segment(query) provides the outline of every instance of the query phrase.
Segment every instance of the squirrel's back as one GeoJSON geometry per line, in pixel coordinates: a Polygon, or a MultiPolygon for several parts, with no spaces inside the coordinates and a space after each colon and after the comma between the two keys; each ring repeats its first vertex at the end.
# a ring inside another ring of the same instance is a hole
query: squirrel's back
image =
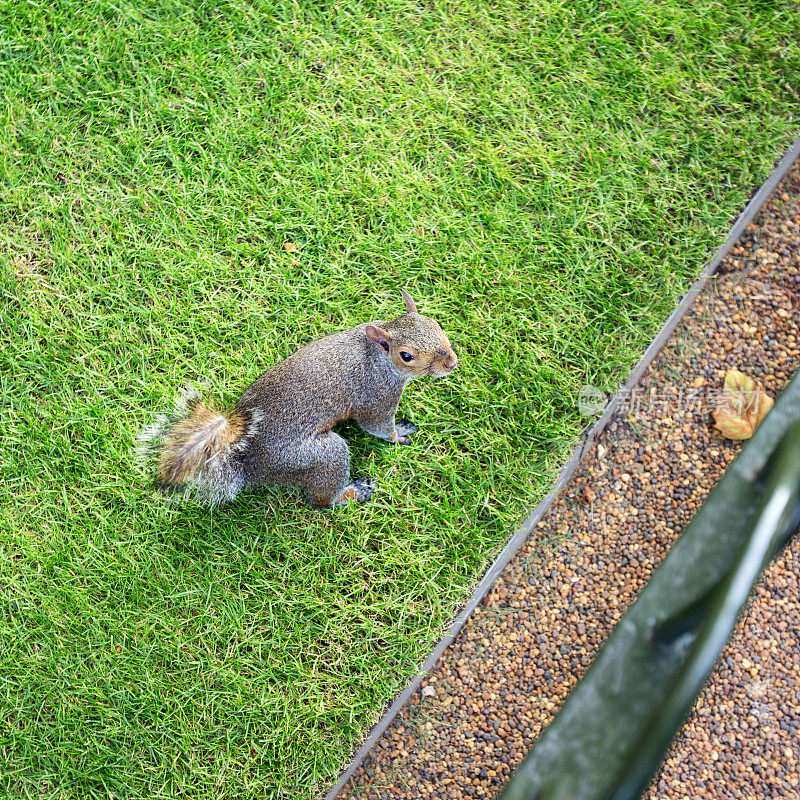
{"type": "Polygon", "coordinates": [[[373,402],[375,397],[388,391],[393,382],[399,386],[402,382],[385,371],[368,356],[370,344],[364,333],[365,323],[312,341],[302,347],[258,377],[243,393],[235,405],[234,412],[262,411],[265,426],[277,428],[286,432],[293,431],[315,433],[330,426],[332,416],[345,416],[347,411],[366,401],[373,402]]]}

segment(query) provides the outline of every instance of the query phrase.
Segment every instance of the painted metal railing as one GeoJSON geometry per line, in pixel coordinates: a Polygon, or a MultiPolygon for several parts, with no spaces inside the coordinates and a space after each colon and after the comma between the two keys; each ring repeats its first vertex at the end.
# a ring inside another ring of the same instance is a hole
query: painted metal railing
{"type": "Polygon", "coordinates": [[[787,386],[773,408],[744,447],[623,618],[619,622],[594,661],[502,792],[499,800],[631,800],[641,796],[695,700],[735,624],[738,615],[760,573],[800,526],[800,373],[787,386]]]}

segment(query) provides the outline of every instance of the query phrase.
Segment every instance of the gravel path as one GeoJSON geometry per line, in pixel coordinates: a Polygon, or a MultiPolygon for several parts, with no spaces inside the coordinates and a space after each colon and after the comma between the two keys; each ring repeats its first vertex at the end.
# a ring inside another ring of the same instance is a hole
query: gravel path
{"type": "MultiPolygon", "coordinates": [[[[735,248],[641,382],[640,404],[632,397],[628,414],[611,423],[588,453],[585,462],[451,646],[339,796],[350,799],[494,798],[543,728],[547,725],[610,631],[738,451],[739,445],[711,431],[709,405],[727,369],[736,367],[758,379],[774,397],[800,364],[800,161],[735,248]]],[[[696,707],[673,746],[647,798],[800,798],[800,536],[796,538],[765,574],[696,707]]]]}

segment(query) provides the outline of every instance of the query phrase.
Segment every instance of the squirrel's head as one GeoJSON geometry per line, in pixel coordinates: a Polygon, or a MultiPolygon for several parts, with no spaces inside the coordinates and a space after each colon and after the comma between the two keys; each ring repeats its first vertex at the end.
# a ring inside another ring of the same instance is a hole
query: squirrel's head
{"type": "Polygon", "coordinates": [[[444,331],[436,321],[418,313],[415,303],[405,290],[402,291],[407,313],[386,324],[385,329],[373,324],[366,325],[366,337],[379,346],[396,370],[407,375],[411,378],[427,375],[442,377],[449,375],[458,365],[458,360],[444,331]]]}

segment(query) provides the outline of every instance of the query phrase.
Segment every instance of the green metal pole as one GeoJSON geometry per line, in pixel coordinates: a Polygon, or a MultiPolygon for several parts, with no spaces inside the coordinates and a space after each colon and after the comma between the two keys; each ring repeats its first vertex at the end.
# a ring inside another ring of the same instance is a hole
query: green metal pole
{"type": "Polygon", "coordinates": [[[611,635],[550,726],[542,734],[501,795],[500,800],[631,800],[641,795],[693,703],[727,639],[758,575],[800,525],[800,375],[796,375],[729,468],[611,635]]]}
{"type": "MultiPolygon", "coordinates": [[[[642,794],[703,686],[719,654],[724,647],[736,623],[737,618],[762,570],[783,547],[789,535],[797,530],[800,508],[800,423],[795,423],[782,441],[768,466],[767,484],[763,500],[753,525],[752,532],[730,573],[708,597],[704,609],[697,608],[699,631],[687,631],[683,635],[696,636],[685,662],[669,690],[667,700],[660,712],[654,716],[651,729],[618,780],[616,788],[608,796],[610,800],[634,800],[642,794]]],[[[654,632],[654,646],[659,647],[658,632],[654,632]]]]}

